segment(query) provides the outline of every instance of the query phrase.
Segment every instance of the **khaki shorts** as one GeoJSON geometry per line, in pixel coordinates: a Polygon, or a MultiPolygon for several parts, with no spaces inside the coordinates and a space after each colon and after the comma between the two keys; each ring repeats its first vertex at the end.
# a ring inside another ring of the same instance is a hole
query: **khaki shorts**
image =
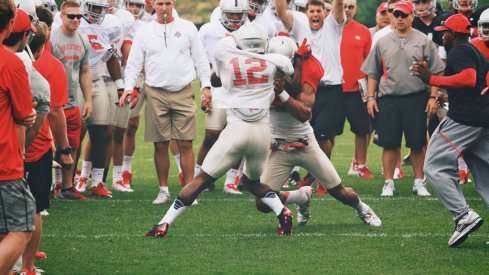
{"type": "Polygon", "coordinates": [[[328,189],[334,188],[340,184],[341,180],[333,165],[329,159],[320,148],[313,134],[310,134],[308,142],[310,144],[303,149],[287,152],[277,150],[271,151],[268,156],[264,172],[261,177],[261,182],[267,185],[275,191],[280,191],[283,184],[288,178],[294,166],[300,166],[307,170],[313,176],[328,189]]]}
{"type": "Polygon", "coordinates": [[[136,86],[141,88],[140,89],[139,100],[135,107],[132,109],[130,109],[129,119],[137,117],[139,117],[143,106],[145,101],[146,101],[145,87],[144,82],[145,78],[143,74],[140,74],[138,77],[136,86]]]}
{"type": "Polygon", "coordinates": [[[220,108],[214,108],[213,110],[207,113],[206,112],[205,125],[205,129],[214,130],[218,130],[220,131],[224,129],[226,125],[227,121],[226,109],[220,108]]]}
{"type": "Polygon", "coordinates": [[[145,85],[146,100],[145,119],[145,134],[144,139],[148,142],[154,142],[169,141],[170,139],[181,140],[194,140],[196,137],[196,118],[197,108],[194,101],[194,93],[190,84],[181,90],[176,92],[171,92],[158,88],[152,87],[145,85]]]}
{"type": "MultiPolygon", "coordinates": [[[[92,81],[92,113],[90,117],[86,121],[87,125],[109,125],[109,112],[110,114],[109,107],[110,109],[109,102],[109,95],[104,81],[101,77],[92,81]]],[[[80,102],[80,106],[83,106],[84,104],[83,96],[79,96],[80,102]]]]}
{"type": "Polygon", "coordinates": [[[105,82],[109,96],[109,106],[110,112],[109,125],[115,126],[121,128],[127,128],[127,124],[129,119],[130,104],[126,104],[125,106],[121,107],[116,104],[119,100],[115,83],[111,80],[106,80],[105,82]]]}
{"type": "Polygon", "coordinates": [[[266,160],[271,144],[271,134],[269,124],[260,121],[256,122],[233,121],[227,125],[220,135],[218,139],[207,155],[202,165],[202,170],[213,178],[219,178],[231,168],[244,156],[244,174],[251,180],[258,180],[264,169],[266,160]]]}
{"type": "Polygon", "coordinates": [[[28,185],[24,179],[18,179],[20,180],[0,181],[0,234],[4,234],[10,232],[30,232],[34,231],[35,227],[36,203],[34,198],[29,189],[28,185]]]}

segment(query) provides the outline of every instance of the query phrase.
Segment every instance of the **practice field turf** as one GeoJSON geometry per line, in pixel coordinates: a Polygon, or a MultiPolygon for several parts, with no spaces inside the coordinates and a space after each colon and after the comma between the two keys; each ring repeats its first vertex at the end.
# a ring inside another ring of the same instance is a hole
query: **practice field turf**
{"type": "MultiPolygon", "coordinates": [[[[373,144],[369,150],[369,166],[377,178],[369,180],[346,176],[353,152],[353,137],[347,127],[344,135],[337,138],[332,160],[343,180],[344,184],[355,189],[364,201],[372,207],[382,220],[382,227],[374,228],[364,225],[351,208],[341,204],[328,195],[314,196],[311,205],[312,217],[306,226],[294,226],[292,237],[276,237],[277,221],[273,214],[262,214],[255,210],[253,197],[249,194],[239,196],[222,194],[223,179],[218,181],[216,191],[202,194],[198,199],[199,205],[190,207],[170,228],[169,235],[164,238],[145,237],[144,233],[158,221],[171,204],[151,205],[158,191],[153,158],[153,145],[142,141],[144,123],[141,124],[134,164],[134,193],[115,193],[111,200],[90,197],[89,201],[67,201],[53,200],[48,216],[44,218],[44,233],[40,248],[48,254],[47,259],[37,261],[36,265],[50,274],[273,274],[323,274],[328,273],[371,274],[489,274],[489,226],[483,226],[458,248],[448,248],[447,242],[454,228],[451,218],[429,186],[432,198],[420,198],[411,193],[413,177],[411,166],[405,168],[406,178],[396,182],[397,194],[392,198],[380,198],[383,183],[379,148],[373,144]]],[[[484,219],[489,220],[488,211],[471,183],[463,187],[468,202],[484,219]]],[[[172,201],[180,190],[176,168],[172,160],[170,187],[172,201]]],[[[196,153],[201,143],[204,130],[199,126],[199,139],[193,144],[196,153]]],[[[203,126],[203,113],[199,111],[199,125],[203,126]]]]}

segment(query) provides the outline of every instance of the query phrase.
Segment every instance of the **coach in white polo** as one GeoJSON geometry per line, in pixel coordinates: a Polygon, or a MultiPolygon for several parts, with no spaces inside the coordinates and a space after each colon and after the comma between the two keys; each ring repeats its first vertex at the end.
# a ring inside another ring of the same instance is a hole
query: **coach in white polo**
{"type": "Polygon", "coordinates": [[[192,149],[192,142],[196,137],[196,107],[191,83],[196,77],[196,70],[199,75],[202,87],[201,92],[203,96],[210,96],[210,69],[206,54],[195,25],[189,21],[174,17],[172,12],[175,5],[175,0],[155,0],[153,4],[157,15],[156,19],[138,30],[134,40],[125,71],[125,92],[120,101],[121,106],[125,104],[127,97],[131,95],[136,84],[137,78],[144,65],[145,73],[145,91],[147,98],[147,102],[145,114],[145,141],[155,142],[155,162],[161,193],[166,194],[168,198],[164,198],[164,202],[169,202],[168,182],[169,160],[168,153],[169,139],[177,141],[181,156],[181,163],[186,182],[193,180],[194,156],[192,149]]]}

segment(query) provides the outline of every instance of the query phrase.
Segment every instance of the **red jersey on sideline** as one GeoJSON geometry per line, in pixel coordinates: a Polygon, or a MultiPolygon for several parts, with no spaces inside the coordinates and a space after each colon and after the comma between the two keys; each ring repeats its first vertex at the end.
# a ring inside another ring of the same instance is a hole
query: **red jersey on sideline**
{"type": "Polygon", "coordinates": [[[483,41],[478,37],[477,37],[470,40],[470,43],[476,47],[488,60],[489,62],[489,47],[485,44],[487,43],[483,41]]]}
{"type": "Polygon", "coordinates": [[[13,180],[24,178],[24,166],[21,148],[16,130],[15,118],[19,119],[24,118],[32,112],[32,95],[30,91],[28,76],[23,62],[14,54],[0,46],[0,84],[0,177],[0,181],[13,180]]]}

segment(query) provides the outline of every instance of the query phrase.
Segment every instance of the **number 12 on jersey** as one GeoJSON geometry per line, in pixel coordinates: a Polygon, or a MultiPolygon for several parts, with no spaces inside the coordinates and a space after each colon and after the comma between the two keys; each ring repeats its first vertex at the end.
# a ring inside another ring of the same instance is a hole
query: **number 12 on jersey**
{"type": "Polygon", "coordinates": [[[233,66],[234,75],[233,84],[235,86],[249,85],[258,84],[263,84],[268,82],[269,78],[266,74],[264,77],[261,73],[267,69],[267,64],[265,60],[254,57],[250,57],[244,60],[243,69],[240,65],[239,58],[235,57],[228,62],[233,66]]]}

